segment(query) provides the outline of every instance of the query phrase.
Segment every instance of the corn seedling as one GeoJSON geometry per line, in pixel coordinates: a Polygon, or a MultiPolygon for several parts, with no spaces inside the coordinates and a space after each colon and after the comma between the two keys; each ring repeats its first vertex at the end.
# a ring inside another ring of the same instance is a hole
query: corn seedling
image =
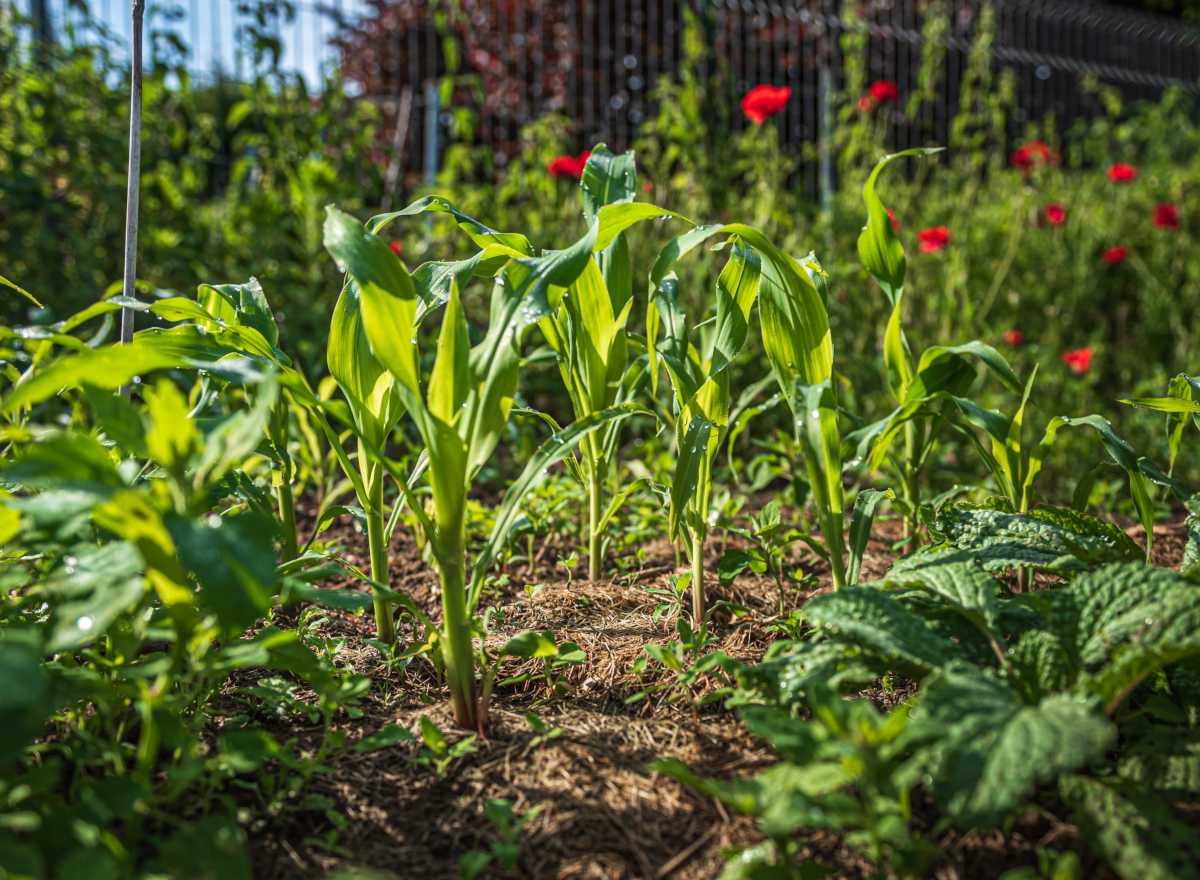
{"type": "MultiPolygon", "coordinates": [[[[466,495],[473,478],[495,449],[509,416],[519,377],[521,340],[527,327],[548,314],[551,288],[567,289],[589,267],[604,224],[597,221],[574,246],[537,257],[526,256],[527,244],[518,248],[496,242],[490,230],[478,233],[492,239],[459,276],[451,269],[446,277],[447,297],[432,371],[426,380],[420,375],[417,345],[418,323],[437,303],[437,289],[418,284],[385,242],[349,215],[330,208],[325,227],[326,247],[347,274],[330,335],[330,366],[348,401],[359,441],[362,494],[372,540],[372,578],[386,582],[388,536],[383,515],[383,480],[392,469],[382,445],[401,412],[407,412],[426,449],[433,515],[411,499],[412,489],[403,475],[396,481],[419,523],[439,570],[443,616],[439,650],[456,720],[466,728],[481,729],[486,722],[486,704],[476,687],[472,616],[488,565],[513,525],[521,496],[582,437],[609,421],[633,414],[633,407],[619,407],[597,413],[552,437],[535,455],[506,494],[490,538],[477,561],[468,593],[465,536],[466,495]],[[489,324],[483,340],[471,347],[459,287],[487,259],[495,269],[489,324]]],[[[376,609],[381,641],[390,641],[391,613],[385,596],[378,596],[376,609]]],[[[620,230],[615,223],[604,232],[610,242],[620,230]]],[[[474,230],[486,229],[467,218],[474,230]]]]}

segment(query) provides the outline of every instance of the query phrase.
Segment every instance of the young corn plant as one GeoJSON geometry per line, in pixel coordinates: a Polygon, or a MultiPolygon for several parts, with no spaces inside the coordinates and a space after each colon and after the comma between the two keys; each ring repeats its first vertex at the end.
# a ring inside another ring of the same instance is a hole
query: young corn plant
{"type": "MultiPolygon", "coordinates": [[[[569,287],[590,266],[602,223],[593,223],[584,237],[567,249],[529,258],[502,244],[503,261],[495,272],[489,324],[482,341],[471,347],[457,277],[451,272],[433,368],[427,379],[419,369],[417,336],[419,321],[437,302],[427,285],[418,286],[401,261],[378,236],[348,215],[330,208],[325,225],[325,246],[347,275],[331,333],[331,368],[348,401],[359,442],[363,478],[356,486],[374,492],[366,498],[377,528],[383,528],[382,489],[369,481],[391,473],[418,522],[439,570],[443,618],[438,647],[456,721],[464,728],[482,730],[486,722],[486,684],[483,697],[476,683],[473,610],[478,603],[485,569],[514,522],[520,497],[539,479],[549,465],[565,456],[581,437],[607,422],[633,413],[632,407],[610,409],[572,426],[543,445],[505,495],[492,535],[477,561],[468,593],[466,547],[466,504],[469,485],[495,449],[510,414],[519,379],[521,341],[526,329],[548,313],[550,289],[569,287]],[[386,433],[367,434],[394,424],[401,411],[406,412],[420,436],[427,455],[433,514],[414,501],[408,479],[398,472],[383,450],[386,433]]],[[[377,581],[386,579],[388,532],[380,532],[378,558],[373,552],[372,577],[377,581]]],[[[385,626],[392,624],[385,596],[380,596],[385,626]]],[[[464,278],[479,267],[480,257],[464,278]]]]}
{"type": "MultiPolygon", "coordinates": [[[[640,360],[630,361],[626,326],[633,306],[632,271],[627,241],[621,233],[586,266],[580,277],[551,304],[553,311],[538,324],[556,358],[576,421],[636,397],[645,379],[645,363],[640,360]]],[[[603,431],[590,434],[581,442],[580,473],[587,490],[588,577],[594,583],[602,574],[604,529],[621,504],[639,485],[636,481],[616,494],[606,507],[604,495],[606,483],[614,473],[621,423],[612,421],[603,431]]],[[[581,179],[581,196],[585,221],[591,226],[605,205],[632,203],[636,190],[636,166],[633,151],[616,155],[600,144],[592,150],[581,179]]]]}
{"type": "MultiPolygon", "coordinates": [[[[594,148],[582,174],[580,193],[584,219],[588,226],[598,225],[598,239],[593,259],[587,261],[578,277],[568,285],[549,284],[545,296],[549,310],[537,323],[558,364],[576,423],[635,399],[646,377],[645,362],[630,359],[627,326],[633,303],[632,268],[624,229],[643,220],[680,215],[646,203],[635,203],[636,165],[633,151],[615,155],[601,143],[594,148]]],[[[534,251],[528,239],[519,233],[498,232],[465,214],[441,197],[425,197],[398,211],[376,217],[369,224],[375,232],[397,219],[431,213],[449,215],[460,229],[482,250],[469,259],[455,262],[424,264],[414,274],[414,280],[430,304],[445,298],[447,279],[491,274],[507,258],[531,257],[534,251]]],[[[578,461],[572,460],[572,470],[587,490],[586,524],[589,580],[599,579],[603,564],[605,528],[625,500],[642,485],[639,480],[616,491],[606,505],[606,485],[614,475],[621,423],[615,420],[583,438],[578,461]]]]}
{"type": "MultiPolygon", "coordinates": [[[[885,156],[875,166],[863,186],[863,199],[867,209],[867,221],[858,239],[859,260],[880,285],[891,307],[883,348],[887,384],[897,407],[887,417],[858,431],[858,459],[867,459],[871,470],[890,462],[901,487],[896,503],[904,515],[904,538],[910,543],[916,539],[921,507],[921,473],[936,445],[936,431],[943,424],[983,428],[998,443],[1011,450],[1015,435],[1019,438],[1021,420],[1032,382],[1022,383],[999,352],[978,340],[955,346],[932,346],[914,357],[902,325],[906,267],[905,253],[875,187],[882,172],[896,159],[924,157],[940,152],[940,148],[916,148],[885,156]],[[978,376],[974,362],[982,365],[1023,401],[1014,418],[1006,420],[994,411],[986,410],[965,396],[978,376]],[[903,435],[903,450],[894,448],[903,435]]],[[[1008,465],[1011,455],[1001,450],[996,463],[1008,465]]],[[[1022,504],[1009,473],[1010,497],[1022,504]]]]}
{"type": "Polygon", "coordinates": [[[709,522],[713,459],[730,426],[730,392],[728,368],[746,342],[752,308],[757,301],[763,345],[775,379],[791,409],[797,439],[802,450],[825,545],[816,545],[829,562],[836,587],[846,583],[841,456],[834,395],[831,383],[833,359],[823,270],[811,255],[800,262],[779,251],[761,232],[741,224],[696,227],[671,241],[661,252],[652,270],[646,324],[652,386],[656,388],[659,358],[666,367],[673,391],[678,460],[671,490],[670,520],[671,538],[685,537],[691,563],[692,613],[698,627],[705,614],[703,553],[709,522]],[[679,259],[716,236],[725,236],[730,256],[716,283],[716,315],[697,344],[679,302],[678,277],[672,268],[679,259]]]}

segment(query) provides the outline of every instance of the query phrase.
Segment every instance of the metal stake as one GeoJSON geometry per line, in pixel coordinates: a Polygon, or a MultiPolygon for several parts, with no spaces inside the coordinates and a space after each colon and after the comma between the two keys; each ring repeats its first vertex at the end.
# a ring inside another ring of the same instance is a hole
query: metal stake
{"type": "MultiPolygon", "coordinates": [[[[123,295],[128,298],[136,298],[136,269],[141,153],[142,65],[142,37],[145,0],[132,0],[132,53],[129,151],[127,177],[126,232],[125,237],[123,295]]],[[[133,337],[135,312],[127,306],[122,309],[121,324],[121,343],[128,344],[133,337]]],[[[127,386],[121,392],[127,396],[129,390],[127,386]]]]}

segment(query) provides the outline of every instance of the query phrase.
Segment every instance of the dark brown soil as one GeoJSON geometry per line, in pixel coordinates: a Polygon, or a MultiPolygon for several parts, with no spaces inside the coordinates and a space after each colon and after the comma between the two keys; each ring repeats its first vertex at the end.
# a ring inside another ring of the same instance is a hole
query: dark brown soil
{"type": "MultiPolygon", "coordinates": [[[[347,750],[335,759],[333,772],[316,777],[309,792],[327,797],[342,820],[339,831],[325,813],[286,812],[251,838],[255,878],[324,877],[337,870],[364,869],[364,876],[431,879],[458,877],[458,860],[471,849],[487,849],[496,834],[483,812],[488,799],[504,798],[520,813],[534,813],[522,831],[520,865],[512,876],[527,878],[715,878],[724,864],[723,851],[759,841],[753,822],[646,768],[654,759],[678,758],[703,775],[729,778],[750,775],[774,762],[769,751],[745,733],[733,714],[716,707],[697,708],[685,695],[667,691],[630,705],[625,699],[648,684],[630,669],[648,642],[668,643],[675,635],[672,614],[651,618],[658,600],[644,588],[665,585],[674,567],[674,554],[666,542],[647,547],[643,565],[613,581],[567,583],[555,564],[567,548],[543,546],[537,572],[514,567],[502,595],[487,600],[504,614],[491,637],[497,644],[524,629],[551,629],[560,640],[575,640],[587,653],[587,662],[565,672],[569,687],[557,695],[539,681],[496,691],[486,738],[441,775],[415,762],[419,744],[402,744],[363,754],[347,750]],[[560,735],[540,745],[524,714],[533,711],[560,735]]],[[[347,637],[339,658],[374,681],[360,719],[343,721],[351,743],[392,723],[416,731],[421,715],[428,715],[451,739],[467,735],[454,729],[443,692],[427,665],[419,661],[400,674],[387,671],[378,653],[364,643],[374,629],[369,617],[330,612],[323,631],[331,637],[347,637]]],[[[1075,830],[1045,815],[1026,815],[1005,833],[934,833],[931,806],[917,804],[917,822],[943,850],[938,878],[990,878],[1016,866],[1036,865],[1039,846],[1065,850],[1077,846],[1075,830]]],[[[773,636],[767,631],[778,610],[778,593],[771,579],[743,576],[728,590],[710,582],[712,593],[746,607],[744,617],[718,617],[716,648],[740,659],[758,659],[773,636]]],[[[393,547],[392,587],[408,592],[429,613],[437,615],[436,578],[407,539],[399,535],[393,547]]],[[[844,877],[875,877],[869,864],[834,835],[818,831],[802,838],[810,854],[844,877]]],[[[896,523],[883,522],[864,562],[864,577],[876,577],[888,569],[896,523]]],[[[1177,566],[1184,542],[1175,524],[1155,530],[1155,562],[1177,566]]],[[[339,537],[351,562],[365,563],[365,538],[348,531],[339,537]]],[[[1089,876],[1104,876],[1085,860],[1089,876]]],[[[714,540],[710,565],[720,552],[714,540]]]]}

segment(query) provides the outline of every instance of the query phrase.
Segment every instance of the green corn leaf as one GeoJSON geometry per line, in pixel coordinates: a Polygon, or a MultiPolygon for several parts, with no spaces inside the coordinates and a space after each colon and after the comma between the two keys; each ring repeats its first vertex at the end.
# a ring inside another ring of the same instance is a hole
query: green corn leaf
{"type": "Polygon", "coordinates": [[[709,365],[710,375],[715,375],[726,369],[743,348],[748,334],[750,311],[757,297],[762,270],[760,257],[743,243],[735,242],[729,258],[717,281],[717,299],[716,322],[709,348],[704,359],[709,365]]]}
{"type": "Polygon", "coordinates": [[[1042,440],[1036,452],[1031,455],[1024,488],[1027,494],[1039,472],[1046,453],[1055,441],[1057,433],[1062,427],[1089,427],[1096,431],[1105,450],[1113,461],[1126,472],[1132,497],[1146,535],[1146,558],[1150,558],[1153,539],[1154,505],[1150,487],[1151,482],[1166,487],[1182,500],[1189,494],[1183,486],[1144,457],[1117,434],[1108,420],[1095,414],[1081,417],[1056,417],[1049,422],[1042,440]]]}
{"type": "Polygon", "coordinates": [[[644,221],[654,219],[675,219],[691,225],[691,221],[682,214],[648,203],[639,203],[632,202],[606,205],[599,210],[596,223],[597,233],[594,248],[597,252],[605,251],[621,233],[633,226],[644,221]]]}
{"type": "Polygon", "coordinates": [[[396,219],[417,216],[427,213],[441,213],[451,216],[459,228],[476,244],[482,248],[498,245],[522,256],[533,256],[533,249],[526,237],[519,233],[506,233],[496,231],[461,211],[444,197],[432,195],[417,200],[404,208],[394,212],[380,214],[371,218],[366,226],[372,234],[378,234],[396,219]]]}
{"type": "Polygon", "coordinates": [[[44,307],[40,301],[23,288],[3,276],[0,276],[0,285],[9,288],[25,298],[30,302],[40,308],[44,307]]]}
{"type": "Polygon", "coordinates": [[[1183,374],[1179,374],[1172,378],[1168,388],[1168,397],[1160,398],[1142,398],[1122,399],[1121,403],[1167,414],[1167,427],[1169,454],[1168,474],[1173,474],[1175,465],[1189,419],[1200,429],[1200,403],[1195,399],[1200,390],[1200,380],[1183,374]]]}
{"type": "Polygon", "coordinates": [[[352,281],[343,287],[335,306],[326,349],[326,361],[330,373],[349,402],[357,425],[371,437],[375,445],[380,445],[402,414],[402,406],[394,378],[372,351],[365,329],[359,291],[352,281]]]}
{"type": "Polygon", "coordinates": [[[830,381],[826,380],[817,385],[801,385],[796,387],[793,405],[796,423],[795,432],[808,460],[814,464],[819,480],[814,490],[818,491],[822,507],[839,516],[843,513],[841,438],[837,422],[837,408],[830,381]]]}
{"type": "Polygon", "coordinates": [[[208,313],[227,322],[235,322],[255,328],[272,347],[278,346],[279,339],[278,328],[272,311],[259,281],[253,277],[243,284],[200,285],[197,295],[198,302],[208,313]]]}
{"type": "Polygon", "coordinates": [[[1089,847],[1099,853],[1121,880],[1184,880],[1200,876],[1200,846],[1193,828],[1183,821],[1159,798],[1089,777],[1070,775],[1059,781],[1059,792],[1071,811],[1071,816],[1089,847]]]}
{"type": "Polygon", "coordinates": [[[432,415],[449,425],[454,425],[468,394],[470,377],[469,352],[470,347],[465,313],[460,300],[457,284],[452,282],[437,345],[437,354],[429,381],[428,394],[428,407],[432,415]]]}
{"type": "Polygon", "coordinates": [[[497,552],[504,544],[518,517],[521,501],[526,493],[544,480],[550,467],[565,457],[583,437],[614,419],[624,419],[636,414],[653,416],[650,412],[630,403],[612,407],[572,423],[543,443],[516,479],[509,486],[497,510],[493,529],[478,556],[472,571],[468,608],[473,609],[478,601],[485,577],[497,552]]]}
{"type": "Polygon", "coordinates": [[[877,507],[883,500],[896,498],[892,489],[882,490],[866,489],[859,492],[852,510],[850,528],[850,553],[847,571],[847,584],[853,585],[858,582],[862,559],[868,544],[877,507]]]}
{"type": "Polygon", "coordinates": [[[668,535],[673,541],[678,537],[684,511],[696,493],[704,464],[709,458],[716,426],[706,418],[697,415],[687,421],[685,431],[677,452],[675,469],[672,480],[670,501],[668,535]]]}
{"type": "Polygon", "coordinates": [[[914,376],[914,372],[903,331],[901,318],[902,304],[902,297],[895,300],[885,333],[883,354],[889,387],[895,401],[900,404],[909,398],[909,388],[914,376]]]}
{"type": "Polygon", "coordinates": [[[931,672],[951,662],[959,652],[953,642],[933,629],[926,620],[909,609],[895,597],[878,588],[858,586],[811,598],[801,609],[801,616],[836,641],[857,645],[889,663],[897,663],[920,674],[931,672]]]}
{"type": "Polygon", "coordinates": [[[1023,703],[1009,686],[984,671],[960,663],[932,676],[921,690],[920,720],[939,732],[939,739],[931,748],[935,795],[945,811],[964,827],[989,826],[997,823],[1032,796],[1036,785],[1083,766],[1102,756],[1115,738],[1115,728],[1090,702],[1068,695],[1052,695],[1033,705],[1023,703]]]}
{"type": "Polygon", "coordinates": [[[602,142],[593,148],[584,169],[581,184],[584,218],[589,225],[596,221],[601,209],[606,205],[632,202],[636,194],[636,165],[634,152],[630,151],[620,154],[614,154],[602,142]]]}
{"type": "Polygon", "coordinates": [[[382,240],[349,215],[330,206],[327,210],[324,232],[325,247],[353,281],[358,291],[358,306],[361,311],[361,325],[373,353],[399,383],[398,388],[410,412],[418,411],[420,394],[415,345],[417,294],[411,278],[403,264],[382,240]]]}
{"type": "Polygon", "coordinates": [[[915,148],[882,157],[872,170],[863,186],[863,198],[867,211],[867,221],[857,241],[858,252],[860,260],[869,273],[878,281],[893,307],[898,306],[903,289],[906,267],[903,249],[893,229],[885,207],[875,190],[880,175],[894,160],[905,157],[924,157],[938,153],[943,148],[915,148]]]}
{"type": "Polygon", "coordinates": [[[1172,414],[1200,414],[1200,402],[1192,400],[1169,397],[1152,398],[1144,397],[1139,398],[1122,399],[1118,402],[1125,404],[1157,412],[1172,414]]]}
{"type": "Polygon", "coordinates": [[[909,391],[909,398],[924,397],[940,391],[947,391],[953,394],[962,394],[975,375],[966,358],[973,358],[989,369],[1015,394],[1022,394],[1024,386],[1008,364],[1005,358],[993,347],[977,340],[953,346],[933,346],[923,351],[916,368],[916,376],[909,391]]]}

